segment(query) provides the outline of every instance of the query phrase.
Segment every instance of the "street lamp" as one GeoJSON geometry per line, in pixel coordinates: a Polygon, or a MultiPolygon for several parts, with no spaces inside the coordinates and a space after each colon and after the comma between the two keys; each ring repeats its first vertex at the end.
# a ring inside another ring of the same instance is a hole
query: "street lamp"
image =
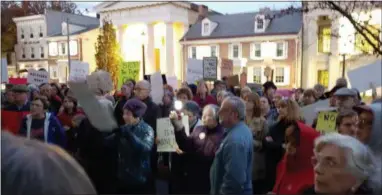
{"type": "Polygon", "coordinates": [[[142,67],[143,77],[141,78],[144,78],[145,74],[145,43],[144,45],[145,41],[144,43],[145,38],[145,34],[143,31],[141,35],[142,37],[142,67]]]}

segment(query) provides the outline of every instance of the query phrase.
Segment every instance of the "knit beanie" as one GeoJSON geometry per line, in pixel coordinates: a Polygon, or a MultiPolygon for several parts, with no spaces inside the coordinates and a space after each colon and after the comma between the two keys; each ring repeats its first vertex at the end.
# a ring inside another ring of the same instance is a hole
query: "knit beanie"
{"type": "Polygon", "coordinates": [[[133,116],[137,118],[142,118],[144,115],[147,109],[147,105],[140,100],[135,98],[132,99],[128,100],[125,104],[123,108],[123,109],[130,110],[128,111],[132,112],[133,116]]]}
{"type": "Polygon", "coordinates": [[[188,111],[192,113],[193,113],[194,116],[199,116],[200,112],[200,108],[198,104],[196,102],[192,101],[187,101],[183,107],[183,109],[188,111]]]}

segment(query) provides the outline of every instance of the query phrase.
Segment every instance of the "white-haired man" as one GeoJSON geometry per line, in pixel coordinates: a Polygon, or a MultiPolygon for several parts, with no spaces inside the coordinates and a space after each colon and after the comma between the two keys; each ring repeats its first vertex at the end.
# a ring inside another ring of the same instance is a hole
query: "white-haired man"
{"type": "Polygon", "coordinates": [[[245,103],[238,97],[227,97],[223,102],[219,112],[219,120],[223,127],[226,128],[225,133],[225,137],[216,153],[214,161],[211,167],[211,172],[210,176],[211,184],[211,194],[252,194],[252,165],[253,143],[252,134],[250,130],[244,122],[245,115],[245,103]]]}

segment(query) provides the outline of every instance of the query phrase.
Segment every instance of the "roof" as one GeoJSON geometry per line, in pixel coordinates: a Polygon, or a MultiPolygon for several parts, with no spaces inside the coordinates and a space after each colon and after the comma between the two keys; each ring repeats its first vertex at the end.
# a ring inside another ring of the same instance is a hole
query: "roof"
{"type": "MultiPolygon", "coordinates": [[[[99,26],[97,25],[92,25],[94,26],[90,26],[82,30],[71,33],[69,34],[72,35],[76,35],[81,34],[85,32],[86,32],[99,28],[99,26]]],[[[61,33],[54,34],[49,37],[55,37],[66,36],[66,33],[65,35],[60,32],[61,33]]]]}
{"type": "MultiPolygon", "coordinates": [[[[277,16],[272,19],[264,33],[255,33],[254,28],[255,22],[255,17],[261,13],[257,12],[251,12],[249,13],[241,13],[225,15],[209,15],[207,18],[213,22],[217,23],[217,26],[212,33],[208,36],[202,36],[202,24],[201,26],[202,21],[200,21],[190,27],[188,31],[185,35],[180,41],[189,40],[207,39],[220,38],[241,37],[256,36],[273,35],[282,34],[296,34],[300,31],[302,24],[302,15],[300,12],[296,12],[288,14],[281,14],[281,16],[277,16]]],[[[272,11],[270,15],[279,15],[283,11],[272,11]]]]}

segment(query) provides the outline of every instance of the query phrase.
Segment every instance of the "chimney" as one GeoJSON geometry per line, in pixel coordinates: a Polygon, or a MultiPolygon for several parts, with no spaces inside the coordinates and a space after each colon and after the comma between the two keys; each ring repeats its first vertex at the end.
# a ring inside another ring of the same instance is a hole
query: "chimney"
{"type": "Polygon", "coordinates": [[[204,19],[204,18],[208,16],[208,7],[204,5],[199,5],[198,10],[198,15],[199,13],[198,17],[198,21],[200,21],[204,19]]]}

